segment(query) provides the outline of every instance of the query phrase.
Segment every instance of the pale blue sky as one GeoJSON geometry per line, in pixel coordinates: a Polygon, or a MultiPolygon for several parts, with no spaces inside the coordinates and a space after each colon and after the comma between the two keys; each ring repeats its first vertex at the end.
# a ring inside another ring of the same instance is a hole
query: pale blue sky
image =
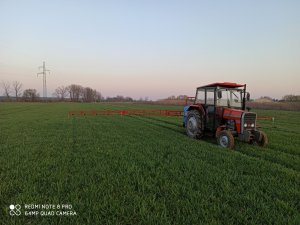
{"type": "Polygon", "coordinates": [[[120,94],[137,98],[147,96],[154,99],[181,94],[194,95],[195,87],[213,82],[224,81],[247,83],[253,97],[265,95],[280,98],[285,94],[300,94],[300,1],[253,0],[225,1],[174,1],[169,0],[110,1],[28,1],[0,0],[0,80],[9,81],[17,80],[22,82],[25,88],[36,88],[42,95],[42,79],[35,76],[43,60],[52,72],[48,77],[48,97],[57,86],[75,83],[99,89],[106,96],[120,94]]]}

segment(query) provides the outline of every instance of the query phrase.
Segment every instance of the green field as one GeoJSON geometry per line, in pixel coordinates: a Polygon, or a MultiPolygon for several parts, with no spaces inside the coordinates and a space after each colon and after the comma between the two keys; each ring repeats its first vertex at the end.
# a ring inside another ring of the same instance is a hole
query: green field
{"type": "Polygon", "coordinates": [[[68,110],[89,109],[102,109],[155,108],[182,109],[182,107],[125,104],[41,103],[0,103],[0,225],[19,224],[81,224],[235,224],[300,224],[300,112],[276,111],[258,111],[258,115],[268,115],[275,116],[275,128],[270,121],[259,121],[269,138],[269,147],[263,148],[237,142],[234,151],[220,148],[213,137],[202,140],[194,140],[187,137],[182,126],[182,118],[168,117],[104,116],[68,117],[68,110]],[[78,216],[9,216],[9,204],[48,204],[71,204],[78,216]]]}

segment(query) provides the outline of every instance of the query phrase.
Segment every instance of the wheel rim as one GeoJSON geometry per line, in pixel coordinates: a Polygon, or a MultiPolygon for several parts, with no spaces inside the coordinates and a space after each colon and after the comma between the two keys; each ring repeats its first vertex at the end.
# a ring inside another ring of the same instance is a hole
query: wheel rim
{"type": "Polygon", "coordinates": [[[197,121],[195,117],[190,117],[192,118],[189,118],[187,125],[188,130],[190,133],[194,133],[197,129],[197,121]]]}
{"type": "Polygon", "coordinates": [[[223,147],[228,147],[229,141],[228,137],[226,136],[221,136],[220,139],[220,145],[223,147]]]}

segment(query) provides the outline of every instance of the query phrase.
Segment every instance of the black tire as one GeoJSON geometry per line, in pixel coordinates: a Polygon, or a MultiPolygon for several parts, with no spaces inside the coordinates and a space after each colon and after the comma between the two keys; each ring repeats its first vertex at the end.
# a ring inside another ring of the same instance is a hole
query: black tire
{"type": "Polygon", "coordinates": [[[188,136],[195,139],[201,139],[199,138],[203,137],[203,123],[202,114],[197,110],[192,110],[187,113],[186,127],[186,132],[188,136]]]}
{"type": "Polygon", "coordinates": [[[266,134],[264,132],[260,131],[260,140],[257,141],[257,144],[261,147],[266,147],[268,144],[268,138],[266,134]]]}
{"type": "Polygon", "coordinates": [[[226,130],[224,130],[219,133],[217,138],[218,144],[222,147],[226,148],[233,149],[234,145],[234,138],[230,131],[226,130]]]}

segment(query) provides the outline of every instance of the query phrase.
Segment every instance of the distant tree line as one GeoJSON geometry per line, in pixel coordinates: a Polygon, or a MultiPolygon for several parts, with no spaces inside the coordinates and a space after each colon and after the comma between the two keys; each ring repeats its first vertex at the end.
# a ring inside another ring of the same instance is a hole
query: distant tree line
{"type": "MultiPolygon", "coordinates": [[[[286,95],[279,99],[272,98],[268,96],[262,96],[258,99],[264,99],[275,102],[300,102],[300,95],[286,95]]],[[[179,95],[177,96],[174,95],[167,97],[165,100],[184,100],[188,98],[188,96],[186,95],[179,95]]],[[[254,99],[250,100],[253,101],[253,100],[254,99]]],[[[165,99],[161,99],[163,100],[165,99]]]]}
{"type": "MultiPolygon", "coordinates": [[[[138,100],[134,100],[133,98],[129,97],[125,97],[121,95],[118,95],[114,97],[108,97],[104,98],[100,92],[90,87],[84,87],[80,85],[76,84],[72,84],[68,86],[61,86],[57,87],[52,95],[52,98],[47,98],[47,101],[60,101],[83,102],[98,102],[102,101],[111,102],[136,102],[134,101],[143,102],[147,102],[149,101],[148,97],[142,98],[138,100]]],[[[4,97],[0,99],[7,101],[25,101],[32,102],[45,100],[39,96],[39,94],[36,89],[29,88],[29,89],[22,90],[23,84],[17,81],[11,82],[2,81],[0,84],[0,92],[4,91],[3,92],[4,97]]]]}
{"type": "Polygon", "coordinates": [[[104,100],[106,101],[111,102],[134,102],[134,99],[130,97],[125,97],[121,95],[117,95],[116,97],[108,97],[104,100]]]}
{"type": "MultiPolygon", "coordinates": [[[[55,101],[60,101],[83,102],[98,102],[102,101],[111,102],[149,102],[149,98],[147,97],[136,100],[130,97],[125,97],[121,95],[118,95],[114,97],[108,97],[104,98],[100,92],[90,87],[84,87],[80,85],[76,84],[72,84],[68,86],[60,86],[56,88],[53,94],[53,98],[49,98],[46,100],[55,101]]],[[[8,101],[14,100],[15,101],[38,101],[42,100],[39,94],[36,89],[29,88],[29,89],[22,90],[23,84],[18,81],[8,82],[3,80],[0,84],[0,92],[5,96],[0,98],[8,101]]],[[[293,95],[292,94],[283,96],[281,100],[275,99],[268,96],[262,96],[261,99],[268,99],[272,101],[289,102],[300,102],[300,95],[293,95]]],[[[179,95],[177,96],[173,95],[169,97],[168,96],[167,100],[184,100],[189,96],[185,95],[179,95]]]]}
{"type": "Polygon", "coordinates": [[[68,100],[74,102],[98,102],[103,100],[103,98],[102,94],[98,91],[89,87],[84,87],[80,85],[74,84],[72,84],[68,86],[61,86],[55,89],[55,91],[53,94],[58,100],[63,101],[68,100]]]}
{"type": "Polygon", "coordinates": [[[6,81],[2,81],[1,84],[2,90],[3,88],[3,93],[5,97],[5,100],[9,101],[13,98],[17,101],[37,101],[39,97],[39,95],[36,90],[37,89],[24,89],[26,90],[22,91],[23,84],[22,83],[18,81],[14,81],[11,83],[6,81]]]}
{"type": "Polygon", "coordinates": [[[170,96],[166,99],[169,100],[184,100],[189,97],[186,95],[179,95],[177,96],[173,95],[171,96],[170,96]]]}
{"type": "Polygon", "coordinates": [[[286,95],[284,96],[280,99],[275,99],[268,96],[262,96],[258,99],[265,99],[275,102],[300,102],[300,95],[286,95]]]}
{"type": "Polygon", "coordinates": [[[290,102],[300,102],[300,95],[285,95],[282,99],[283,101],[290,102]]]}
{"type": "MultiPolygon", "coordinates": [[[[89,87],[84,87],[80,85],[73,84],[68,86],[61,86],[55,89],[55,91],[53,94],[54,98],[47,98],[47,100],[56,101],[63,101],[84,102],[95,102],[103,100],[103,98],[100,92],[96,90],[89,87]]],[[[21,101],[38,101],[42,100],[39,94],[36,89],[25,89],[23,92],[22,88],[23,86],[21,82],[15,81],[11,83],[6,81],[2,81],[0,86],[0,90],[3,89],[3,93],[6,101],[12,101],[10,100],[21,101]]]]}

